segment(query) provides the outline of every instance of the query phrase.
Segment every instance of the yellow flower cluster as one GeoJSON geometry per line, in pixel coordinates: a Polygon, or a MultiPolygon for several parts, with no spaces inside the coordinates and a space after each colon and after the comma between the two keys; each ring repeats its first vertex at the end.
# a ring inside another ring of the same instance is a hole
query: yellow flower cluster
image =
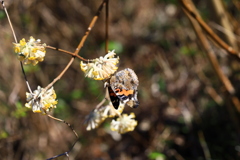
{"type": "MultiPolygon", "coordinates": [[[[135,117],[134,113],[129,114],[131,115],[123,114],[122,113],[124,109],[125,105],[125,103],[120,102],[118,109],[114,108],[111,102],[108,105],[104,106],[98,107],[91,112],[87,117],[85,123],[86,125],[87,123],[87,130],[91,130],[96,128],[107,118],[112,118],[116,116],[118,116],[117,120],[112,120],[111,125],[111,127],[110,127],[112,131],[116,131],[121,134],[134,130],[138,122],[134,119],[135,117]]],[[[115,57],[116,54],[113,49],[113,51],[109,51],[104,57],[97,58],[92,60],[87,63],[81,61],[80,66],[81,70],[84,72],[86,77],[92,78],[96,80],[105,80],[111,78],[112,75],[116,72],[118,68],[117,65],[119,62],[119,57],[115,57]]],[[[137,82],[138,84],[138,79],[137,82]]]]}
{"type": "Polygon", "coordinates": [[[119,62],[119,57],[114,58],[114,56],[117,54],[113,52],[115,51],[113,50],[114,51],[110,51],[103,57],[97,58],[92,60],[91,62],[85,63],[82,61],[81,60],[80,67],[83,72],[84,72],[86,77],[92,78],[96,80],[102,80],[110,78],[111,75],[115,73],[118,68],[117,65],[119,62]]]}
{"type": "Polygon", "coordinates": [[[42,113],[44,114],[50,110],[50,109],[55,108],[57,103],[55,91],[53,88],[53,87],[47,90],[38,86],[36,90],[32,93],[28,93],[27,91],[26,95],[27,99],[27,104],[26,102],[25,106],[32,109],[34,113],[42,113]]]}
{"type": "Polygon", "coordinates": [[[132,131],[134,130],[137,124],[137,121],[132,118],[135,118],[135,114],[133,113],[129,114],[131,115],[124,114],[118,118],[116,119],[118,120],[112,120],[111,125],[111,129],[112,131],[116,131],[120,133],[121,134],[123,134],[127,132],[132,131]]]}
{"type": "Polygon", "coordinates": [[[87,123],[87,128],[85,129],[90,130],[91,130],[96,128],[107,118],[100,114],[97,109],[94,109],[87,117],[85,121],[86,125],[87,123]]]}
{"type": "Polygon", "coordinates": [[[24,38],[21,41],[20,39],[20,43],[13,43],[14,45],[14,52],[18,54],[18,58],[19,60],[24,62],[24,64],[31,64],[35,65],[39,62],[42,62],[44,59],[46,51],[45,48],[46,44],[41,44],[41,40],[40,39],[36,40],[32,37],[31,36],[28,42],[26,42],[24,38]]]}
{"type": "Polygon", "coordinates": [[[120,133],[121,134],[123,134],[130,131],[133,131],[137,125],[137,121],[135,119],[134,121],[135,115],[136,114],[132,113],[129,115],[125,114],[121,115],[122,112],[124,108],[124,104],[120,104],[118,110],[115,110],[111,103],[108,104],[108,105],[100,107],[101,108],[95,109],[87,116],[85,123],[87,124],[87,130],[91,130],[96,128],[107,118],[111,118],[115,116],[119,116],[120,117],[115,120],[112,120],[110,129],[113,131],[116,131],[120,133]]]}
{"type": "Polygon", "coordinates": [[[109,105],[103,106],[102,106],[99,108],[94,109],[87,117],[85,123],[86,125],[87,123],[87,128],[85,129],[90,130],[97,128],[106,118],[108,118],[113,117],[121,114],[123,110],[124,106],[125,105],[120,105],[118,109],[119,110],[115,110],[113,106],[112,107],[112,103],[107,104],[109,105]]]}

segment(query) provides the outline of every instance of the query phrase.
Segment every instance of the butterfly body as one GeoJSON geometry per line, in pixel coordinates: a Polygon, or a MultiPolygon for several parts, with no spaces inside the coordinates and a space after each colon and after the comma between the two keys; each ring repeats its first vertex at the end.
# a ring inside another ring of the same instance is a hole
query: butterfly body
{"type": "Polygon", "coordinates": [[[139,105],[139,103],[137,97],[137,92],[138,94],[137,88],[139,84],[138,78],[134,71],[131,69],[127,68],[118,72],[110,78],[108,84],[109,82],[108,88],[110,99],[116,110],[121,102],[133,108],[137,108],[139,105]]]}

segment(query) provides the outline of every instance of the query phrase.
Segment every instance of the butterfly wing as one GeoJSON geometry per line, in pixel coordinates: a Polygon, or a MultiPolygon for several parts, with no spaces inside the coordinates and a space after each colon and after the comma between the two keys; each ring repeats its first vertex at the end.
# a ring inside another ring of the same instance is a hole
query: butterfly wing
{"type": "Polygon", "coordinates": [[[118,109],[120,103],[120,99],[119,98],[115,93],[109,85],[108,90],[110,98],[111,101],[113,106],[114,106],[115,109],[118,109]]]}
{"type": "Polygon", "coordinates": [[[129,106],[133,108],[137,108],[139,105],[139,103],[137,97],[137,87],[139,83],[137,76],[133,70],[128,68],[125,69],[118,72],[110,78],[109,83],[108,89],[111,101],[112,101],[113,106],[117,109],[120,103],[120,102],[129,106]]]}
{"type": "Polygon", "coordinates": [[[139,105],[139,103],[137,97],[137,91],[133,90],[127,90],[118,88],[117,90],[117,88],[114,90],[113,91],[119,99],[123,104],[127,104],[129,106],[133,108],[137,108],[139,105]]]}

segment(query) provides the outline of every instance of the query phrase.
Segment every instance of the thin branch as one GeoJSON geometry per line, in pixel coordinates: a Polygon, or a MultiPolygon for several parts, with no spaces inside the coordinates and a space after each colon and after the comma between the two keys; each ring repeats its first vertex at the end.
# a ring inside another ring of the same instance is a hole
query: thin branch
{"type": "Polygon", "coordinates": [[[69,160],[69,155],[68,156],[69,151],[64,153],[63,153],[52,157],[45,160],[51,160],[59,157],[65,155],[68,157],[68,160],[69,160]]]}
{"type": "Polygon", "coordinates": [[[24,70],[23,65],[23,64],[20,60],[20,64],[22,71],[23,75],[24,75],[25,82],[27,86],[30,93],[32,93],[32,92],[31,88],[27,79],[27,77],[24,70]]]}
{"type": "Polygon", "coordinates": [[[108,90],[106,86],[105,92],[105,96],[103,100],[96,106],[96,109],[98,109],[104,104],[106,100],[108,100],[107,96],[108,98],[108,90]]]}
{"type": "Polygon", "coordinates": [[[76,132],[70,124],[64,120],[60,119],[59,119],[48,114],[47,115],[48,117],[57,121],[59,121],[66,124],[73,132],[75,134],[76,138],[79,138],[78,134],[76,132]]]}
{"type": "Polygon", "coordinates": [[[74,55],[70,60],[69,62],[62,72],[50,83],[49,83],[47,87],[45,87],[45,90],[47,90],[54,85],[54,83],[58,82],[57,81],[61,79],[61,78],[71,65],[73,62],[75,58],[74,55]]]}
{"type": "Polygon", "coordinates": [[[86,39],[88,36],[90,32],[94,26],[97,20],[98,19],[102,9],[107,0],[103,0],[103,1],[98,9],[97,13],[96,14],[93,18],[86,32],[85,33],[85,34],[82,38],[79,44],[74,53],[75,53],[76,56],[80,51],[84,44],[86,40],[86,39]]]}
{"type": "Polygon", "coordinates": [[[230,16],[226,16],[228,15],[229,15],[227,10],[223,3],[223,0],[209,0],[209,4],[211,5],[214,10],[213,14],[216,18],[215,22],[216,20],[221,26],[227,30],[229,30],[228,34],[225,34],[222,40],[225,41],[223,40],[228,41],[226,42],[236,50],[237,49],[238,49],[236,40],[233,38],[231,37],[234,37],[233,29],[232,20],[230,20],[230,16]],[[224,14],[225,16],[223,16],[224,14]]]}
{"type": "Polygon", "coordinates": [[[233,38],[239,42],[240,42],[240,36],[237,35],[232,32],[233,31],[228,30],[220,25],[219,25],[215,23],[211,22],[208,24],[217,30],[225,34],[226,35],[227,35],[232,38],[233,38]]]}
{"type": "Polygon", "coordinates": [[[77,139],[73,144],[70,150],[61,154],[57,155],[47,159],[47,160],[51,160],[59,157],[65,155],[68,157],[68,160],[69,160],[69,153],[70,153],[75,145],[78,141],[77,139]]]}
{"type": "Polygon", "coordinates": [[[88,60],[78,55],[75,55],[74,53],[61,49],[54,47],[48,45],[47,47],[46,45],[46,48],[51,49],[62,52],[68,54],[72,56],[74,56],[84,61],[86,61],[88,60]]]}
{"type": "Polygon", "coordinates": [[[76,140],[71,147],[69,151],[63,153],[52,157],[47,159],[47,160],[51,160],[61,156],[65,156],[64,155],[68,157],[69,160],[69,155],[68,155],[72,150],[75,145],[78,141],[79,137],[75,130],[74,129],[69,123],[64,120],[56,118],[48,114],[47,115],[48,117],[57,121],[59,121],[66,124],[72,131],[75,135],[77,139],[76,140]]]}
{"type": "Polygon", "coordinates": [[[220,68],[220,66],[216,57],[216,56],[211,48],[210,44],[208,43],[208,39],[207,39],[198,23],[196,22],[194,18],[190,16],[188,12],[187,12],[184,7],[183,10],[191,22],[196,33],[201,43],[207,54],[207,56],[212,66],[218,77],[223,84],[226,89],[230,95],[233,103],[238,112],[240,112],[240,103],[239,101],[234,94],[235,94],[235,90],[232,84],[228,78],[229,77],[225,76],[223,72],[220,68]]]}
{"type": "MultiPolygon", "coordinates": [[[[85,31],[85,35],[82,38],[75,52],[74,53],[74,54],[67,65],[61,73],[45,88],[47,90],[62,77],[69,68],[73,62],[75,58],[78,54],[82,47],[85,42],[85,41],[94,25],[95,25],[96,21],[98,18],[100,14],[104,4],[106,0],[103,0],[103,1],[100,6],[96,14],[93,18],[86,32],[85,31]]],[[[88,61],[87,59],[86,61],[88,61]]]]}
{"type": "Polygon", "coordinates": [[[198,136],[200,144],[203,150],[204,156],[205,154],[205,159],[207,160],[211,160],[212,159],[211,156],[209,148],[206,142],[205,137],[202,131],[198,131],[198,136]]]}
{"type": "Polygon", "coordinates": [[[12,25],[9,15],[5,6],[4,1],[1,0],[2,5],[7,17],[9,24],[13,34],[15,42],[16,44],[18,42],[16,36],[15,32],[12,25]]]}
{"type": "MultiPolygon", "coordinates": [[[[7,17],[7,19],[9,23],[11,30],[16,44],[17,43],[18,43],[14,29],[12,25],[11,20],[8,13],[4,3],[4,1],[0,0],[0,1],[2,4],[4,10],[7,17]]],[[[22,72],[24,76],[25,82],[30,93],[32,93],[32,91],[28,81],[27,78],[25,71],[23,67],[23,64],[20,60],[20,64],[22,72]]]]}
{"type": "Polygon", "coordinates": [[[223,41],[219,36],[215,34],[211,28],[206,24],[196,10],[194,5],[191,0],[180,0],[182,4],[182,5],[186,12],[194,18],[209,36],[220,46],[230,54],[238,57],[239,59],[239,53],[230,46],[223,41]]]}
{"type": "Polygon", "coordinates": [[[109,32],[109,0],[107,0],[106,2],[105,15],[106,13],[105,17],[106,21],[105,22],[105,53],[108,53],[108,46],[109,32]]]}

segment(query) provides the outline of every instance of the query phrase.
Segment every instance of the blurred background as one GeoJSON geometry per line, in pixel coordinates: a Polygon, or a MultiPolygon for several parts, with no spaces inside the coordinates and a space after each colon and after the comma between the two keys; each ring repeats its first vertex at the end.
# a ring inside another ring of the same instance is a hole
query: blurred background
{"type": "MultiPolygon", "coordinates": [[[[130,68],[134,69],[139,78],[139,99],[140,105],[138,109],[124,108],[126,113],[135,112],[138,125],[134,131],[121,135],[111,132],[109,128],[110,120],[104,122],[99,128],[87,132],[84,123],[85,118],[104,97],[105,91],[102,82],[85,78],[79,66],[80,61],[76,59],[68,71],[54,86],[59,104],[52,114],[56,117],[63,119],[72,125],[80,137],[70,154],[70,160],[90,159],[97,160],[144,160],[148,159],[165,160],[233,160],[240,159],[240,138],[239,111],[236,102],[239,96],[240,72],[239,58],[229,55],[210,38],[204,34],[219,64],[219,68],[230,81],[235,91],[234,95],[229,94],[210,62],[207,54],[194,31],[193,26],[183,11],[179,0],[109,0],[109,49],[115,49],[120,58],[119,69],[130,68]]],[[[76,139],[73,133],[66,124],[51,119],[46,116],[34,113],[25,107],[27,89],[19,62],[13,52],[13,45],[14,39],[4,11],[0,9],[0,65],[0,159],[7,160],[33,160],[46,159],[69,150],[76,139]]],[[[56,1],[40,0],[6,0],[5,3],[18,39],[33,37],[49,45],[74,52],[102,1],[96,0],[62,0],[56,1]]],[[[221,39],[239,51],[239,36],[240,2],[236,0],[193,0],[195,5],[203,19],[221,39]]],[[[45,61],[35,66],[24,66],[30,85],[33,90],[39,85],[45,87],[64,69],[71,57],[63,53],[48,49],[45,61]]],[[[105,40],[105,11],[104,9],[86,41],[80,53],[84,58],[96,58],[105,54],[104,46],[105,40]]],[[[64,156],[57,159],[68,159],[64,156]]]]}

